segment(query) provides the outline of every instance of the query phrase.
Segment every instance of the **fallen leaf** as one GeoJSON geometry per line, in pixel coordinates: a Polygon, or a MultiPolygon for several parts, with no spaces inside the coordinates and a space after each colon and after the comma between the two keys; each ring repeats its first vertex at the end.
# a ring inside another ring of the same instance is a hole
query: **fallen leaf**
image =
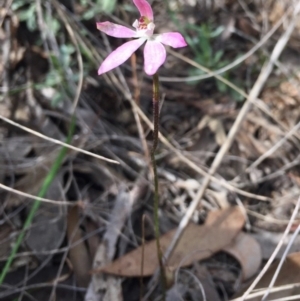
{"type": "Polygon", "coordinates": [[[183,297],[182,296],[187,292],[188,288],[187,286],[179,282],[178,282],[172,286],[172,288],[167,291],[166,296],[166,301],[182,301],[183,299],[183,297]]]}
{"type": "Polygon", "coordinates": [[[127,219],[129,215],[130,216],[134,202],[136,201],[136,198],[132,197],[133,192],[139,188],[135,187],[130,194],[127,190],[125,185],[121,185],[119,192],[116,198],[114,207],[111,214],[109,223],[103,239],[105,241],[107,249],[107,256],[111,261],[115,254],[117,241],[127,219]]]}
{"type": "MultiPolygon", "coordinates": [[[[282,238],[282,233],[278,233],[269,231],[261,230],[261,229],[256,231],[258,232],[250,235],[257,240],[261,247],[263,260],[264,259],[269,259],[279,242],[282,238]]],[[[291,238],[292,234],[288,234],[285,238],[282,246],[278,253],[277,252],[276,258],[281,258],[291,238]]],[[[300,252],[300,237],[296,237],[289,251],[289,253],[291,253],[300,252]]]]}
{"type": "Polygon", "coordinates": [[[218,145],[222,145],[226,139],[226,135],[223,124],[218,118],[211,118],[210,116],[206,115],[199,123],[197,127],[200,131],[201,130],[207,126],[209,127],[211,131],[215,134],[215,139],[218,145]]]}
{"type": "MultiPolygon", "coordinates": [[[[280,290],[278,289],[274,292],[270,292],[267,300],[279,299],[281,298],[294,296],[300,294],[300,289],[299,285],[300,279],[300,252],[293,253],[288,255],[281,269],[277,279],[273,287],[280,288],[278,287],[283,286],[280,290]],[[294,283],[296,285],[290,285],[294,283]],[[288,285],[287,287],[283,287],[286,285],[288,285]]],[[[269,269],[266,273],[262,278],[256,287],[256,289],[267,288],[269,285],[279,264],[279,259],[269,269]]],[[[249,296],[246,301],[261,301],[263,296],[265,292],[265,289],[261,290],[261,294],[258,290],[253,297],[249,296]]],[[[239,294],[239,295],[243,295],[243,292],[239,294]]],[[[240,300],[240,298],[236,298],[238,299],[233,300],[240,300]]]]}
{"type": "MultiPolygon", "coordinates": [[[[43,254],[43,252],[58,249],[64,239],[67,226],[66,217],[66,208],[64,205],[56,206],[46,203],[41,203],[33,219],[32,224],[28,232],[25,240],[28,247],[36,253],[35,257],[42,262],[44,262],[51,259],[53,255],[43,254]]],[[[59,173],[52,182],[45,196],[50,199],[55,200],[59,200],[64,199],[62,184],[63,173],[59,173]]]]}
{"type": "MultiPolygon", "coordinates": [[[[105,233],[103,237],[103,242],[99,245],[94,259],[93,266],[96,269],[109,264],[115,255],[117,243],[118,239],[126,221],[130,215],[132,210],[132,207],[140,197],[144,190],[140,182],[138,182],[129,193],[125,186],[121,186],[116,198],[113,210],[105,233]]],[[[108,301],[112,300],[117,301],[123,301],[122,292],[121,279],[114,276],[108,276],[101,274],[100,275],[94,274],[85,296],[85,301],[97,301],[99,300],[108,301]]]]}
{"type": "MultiPolygon", "coordinates": [[[[59,149],[48,153],[46,153],[44,157],[45,159],[43,161],[41,156],[38,160],[42,162],[31,168],[31,171],[29,172],[17,181],[16,182],[13,188],[20,191],[34,195],[37,195],[41,187],[50,167],[52,166],[54,161],[57,156],[59,149]]],[[[24,203],[24,198],[16,194],[11,194],[11,195],[7,204],[7,208],[14,207],[18,206],[24,203]]],[[[53,187],[52,187],[52,189],[58,189],[53,187]]],[[[24,144],[24,148],[26,147],[24,144]]]]}
{"type": "Polygon", "coordinates": [[[9,256],[9,255],[11,251],[11,246],[13,243],[13,236],[12,238],[13,229],[10,224],[6,223],[5,223],[1,225],[0,230],[0,260],[6,260],[5,256],[6,257],[9,256]]]}
{"type": "Polygon", "coordinates": [[[242,31],[244,33],[248,36],[257,37],[259,32],[251,20],[245,17],[241,17],[239,18],[238,18],[236,26],[238,30],[242,31]]]}
{"type": "MultiPolygon", "coordinates": [[[[287,257],[282,267],[278,277],[275,283],[276,287],[277,286],[294,283],[299,283],[300,281],[300,252],[296,252],[298,253],[293,253],[287,256],[287,257]]],[[[273,277],[276,270],[278,266],[279,260],[273,264],[267,272],[259,283],[257,287],[258,288],[267,287],[273,277]]]]}
{"type": "Polygon", "coordinates": [[[284,4],[280,1],[273,1],[274,4],[273,5],[270,12],[269,11],[268,17],[270,21],[274,24],[279,21],[282,17],[285,11],[285,9],[284,4]]]}
{"type": "Polygon", "coordinates": [[[262,254],[260,246],[258,242],[251,236],[246,233],[240,232],[234,240],[231,245],[223,249],[223,251],[227,252],[238,260],[242,268],[243,281],[247,280],[256,274],[260,267],[262,259],[262,254]]]}
{"type": "Polygon", "coordinates": [[[84,226],[86,230],[86,234],[88,247],[91,259],[95,258],[96,253],[101,240],[99,234],[98,236],[99,227],[96,222],[92,221],[94,220],[88,219],[86,218],[84,221],[84,226]]]}
{"type": "Polygon", "coordinates": [[[77,206],[72,208],[68,211],[67,224],[67,231],[68,241],[71,246],[74,245],[74,246],[70,248],[69,253],[70,260],[72,264],[76,280],[79,286],[84,287],[88,286],[90,280],[90,276],[89,271],[91,267],[91,261],[90,256],[83,238],[82,232],[80,228],[80,214],[77,206]]]}
{"type": "MultiPolygon", "coordinates": [[[[207,266],[203,266],[199,265],[195,265],[196,269],[195,275],[200,281],[203,288],[204,294],[205,292],[205,297],[206,301],[221,301],[214,282],[211,275],[206,267],[207,266]]],[[[201,294],[196,300],[203,300],[202,291],[197,288],[198,289],[194,291],[201,294]]]]}
{"type": "MultiPolygon", "coordinates": [[[[228,246],[240,231],[245,221],[244,215],[238,207],[230,208],[210,213],[208,219],[210,224],[201,225],[189,224],[177,247],[168,261],[167,266],[172,270],[177,268],[191,265],[194,261],[198,261],[209,257],[213,254],[228,246]]],[[[141,270],[141,263],[142,247],[138,248],[118,259],[112,263],[94,271],[97,273],[102,272],[115,275],[131,277],[139,277],[141,270]]],[[[143,276],[149,276],[153,274],[158,266],[155,239],[144,245],[144,260],[143,276]]],[[[162,251],[165,252],[171,241],[176,231],[176,228],[161,237],[160,242],[162,251]]]]}

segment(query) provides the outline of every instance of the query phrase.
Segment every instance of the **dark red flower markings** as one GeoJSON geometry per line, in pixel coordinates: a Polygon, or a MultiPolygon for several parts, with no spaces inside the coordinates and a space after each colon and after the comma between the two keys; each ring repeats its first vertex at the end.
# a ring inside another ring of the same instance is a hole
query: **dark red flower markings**
{"type": "Polygon", "coordinates": [[[148,25],[151,21],[146,17],[145,16],[141,16],[138,21],[138,29],[141,30],[146,30],[148,29],[148,25]]]}

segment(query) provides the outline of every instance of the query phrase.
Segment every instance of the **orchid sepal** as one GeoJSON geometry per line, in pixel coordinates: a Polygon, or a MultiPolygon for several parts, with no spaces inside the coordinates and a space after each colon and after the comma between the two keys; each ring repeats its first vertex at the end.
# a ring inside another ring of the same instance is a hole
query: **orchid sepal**
{"type": "Polygon", "coordinates": [[[155,74],[160,66],[166,61],[166,51],[163,44],[176,48],[185,47],[187,44],[183,36],[178,32],[169,32],[155,35],[153,33],[155,27],[152,6],[145,0],[133,0],[133,2],[139,11],[140,13],[140,18],[133,23],[133,27],[135,30],[127,27],[106,21],[106,22],[97,22],[97,29],[111,36],[119,38],[135,38],[137,39],[124,44],[112,52],[102,63],[98,71],[99,75],[109,71],[117,67],[123,63],[146,41],[144,52],[144,69],[146,74],[151,75],[155,74]]]}

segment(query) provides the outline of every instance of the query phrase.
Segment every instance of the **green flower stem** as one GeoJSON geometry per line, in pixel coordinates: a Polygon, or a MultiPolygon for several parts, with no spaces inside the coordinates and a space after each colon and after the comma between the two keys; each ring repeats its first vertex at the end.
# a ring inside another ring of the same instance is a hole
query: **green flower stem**
{"type": "Polygon", "coordinates": [[[157,73],[153,75],[153,123],[154,125],[153,138],[152,153],[155,153],[158,143],[158,138],[159,118],[159,80],[158,75],[157,73]]]}
{"type": "Polygon", "coordinates": [[[153,123],[154,127],[153,134],[153,144],[151,152],[151,157],[153,169],[154,181],[154,219],[155,235],[157,250],[157,255],[159,263],[160,269],[161,280],[163,295],[163,300],[165,300],[166,284],[166,279],[164,267],[162,257],[162,253],[160,245],[160,241],[159,218],[158,214],[159,206],[159,200],[158,181],[157,168],[155,158],[155,154],[158,143],[158,139],[159,115],[159,79],[157,73],[153,75],[153,123]]]}
{"type": "MultiPolygon", "coordinates": [[[[20,246],[25,236],[26,232],[31,225],[34,217],[37,211],[40,206],[41,202],[38,198],[34,202],[32,207],[27,217],[23,227],[16,241],[8,259],[5,264],[0,276],[0,285],[2,284],[8,272],[20,246]]],[[[58,171],[65,157],[67,152],[67,148],[63,147],[59,153],[54,163],[48,173],[39,192],[38,197],[42,198],[46,194],[58,171]]],[[[66,143],[70,144],[75,128],[75,117],[73,114],[66,143]]]]}

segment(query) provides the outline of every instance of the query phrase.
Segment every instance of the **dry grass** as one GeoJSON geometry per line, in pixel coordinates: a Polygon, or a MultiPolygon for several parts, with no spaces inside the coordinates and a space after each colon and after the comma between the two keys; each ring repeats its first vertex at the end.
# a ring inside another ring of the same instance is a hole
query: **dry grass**
{"type": "MultiPolygon", "coordinates": [[[[100,268],[141,245],[142,240],[150,241],[154,236],[152,216],[152,183],[149,165],[149,150],[152,136],[151,81],[143,73],[141,51],[121,67],[100,77],[96,73],[99,64],[110,51],[120,45],[120,41],[100,34],[94,26],[97,20],[111,20],[116,23],[129,24],[136,16],[129,1],[119,1],[112,15],[98,13],[83,20],[84,15],[97,10],[95,3],[77,1],[72,8],[72,1],[7,1],[0,7],[0,81],[0,205],[0,267],[4,265],[45,178],[67,136],[72,114],[76,115],[76,128],[62,166],[45,196],[37,199],[42,202],[0,291],[0,300],[140,300],[140,290],[143,290],[143,300],[158,300],[161,292],[155,277],[142,279],[90,274],[91,269],[100,268]],[[30,9],[37,23],[32,24],[30,9]],[[68,11],[62,3],[71,5],[68,11]]],[[[286,258],[289,252],[277,254],[280,246],[290,247],[292,243],[297,247],[297,238],[288,233],[296,231],[299,219],[298,204],[300,181],[299,167],[300,73],[299,46],[300,42],[299,1],[268,0],[263,2],[243,0],[219,1],[175,1],[153,1],[158,31],[180,30],[193,45],[179,51],[168,50],[168,60],[160,70],[162,98],[159,144],[157,159],[160,187],[160,208],[161,232],[166,233],[178,226],[177,231],[165,255],[165,261],[170,256],[188,223],[203,224],[209,212],[238,205],[246,216],[244,232],[261,244],[262,251],[271,242],[254,238],[267,231],[271,237],[283,233],[274,252],[264,253],[258,278],[247,280],[248,290],[242,277],[246,264],[224,252],[214,254],[208,259],[170,273],[171,288],[167,293],[167,300],[262,300],[264,294],[270,293],[268,300],[297,300],[298,274],[289,281],[297,283],[289,287],[280,278],[266,290],[254,290],[256,285],[270,283],[272,276],[266,271],[276,257],[286,258]],[[208,33],[212,35],[220,25],[224,30],[211,39],[204,35],[208,33]],[[221,58],[213,63],[218,51],[222,51],[221,58]]],[[[187,250],[187,257],[194,250],[187,250]]]]}

